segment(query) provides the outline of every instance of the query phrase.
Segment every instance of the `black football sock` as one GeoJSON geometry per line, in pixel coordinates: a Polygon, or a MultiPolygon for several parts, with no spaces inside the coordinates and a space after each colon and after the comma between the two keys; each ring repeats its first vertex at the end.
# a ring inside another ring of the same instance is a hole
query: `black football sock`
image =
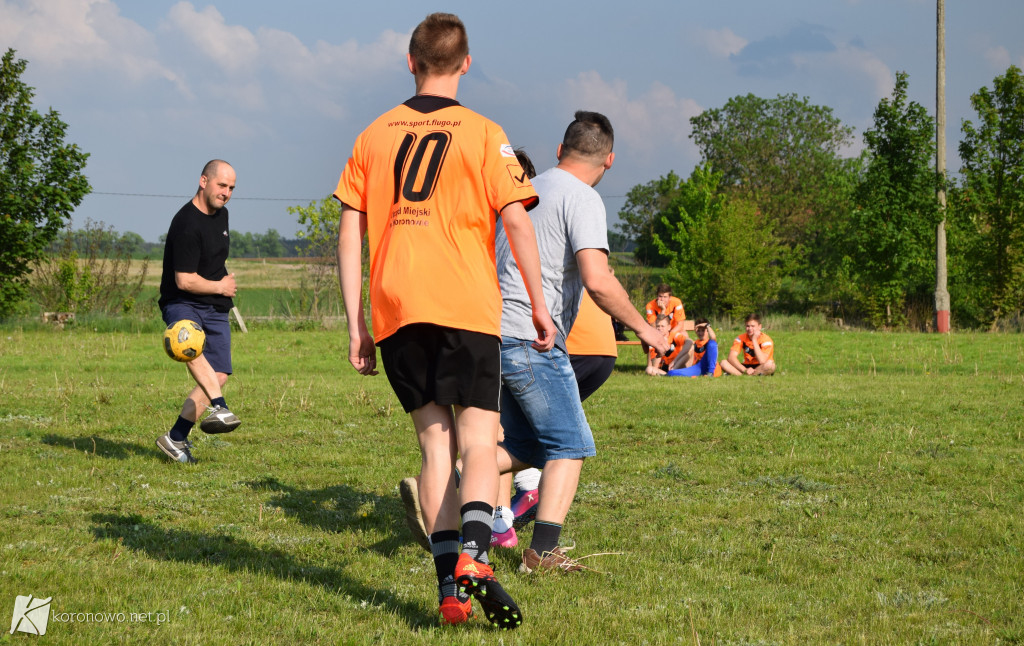
{"type": "Polygon", "coordinates": [[[544,554],[552,551],[557,547],[562,525],[538,520],[535,523],[530,548],[543,558],[544,554]]]}
{"type": "Polygon", "coordinates": [[[225,400],[223,396],[215,398],[211,399],[211,407],[220,406],[224,408],[228,408],[227,407],[225,400]]]}
{"type": "Polygon", "coordinates": [[[493,506],[481,501],[471,501],[462,506],[460,511],[462,519],[463,552],[468,554],[474,559],[485,564],[489,563],[487,556],[487,551],[489,547],[493,524],[493,506]]]}
{"type": "Polygon", "coordinates": [[[179,415],[176,421],[170,430],[169,433],[171,440],[178,442],[186,440],[195,422],[186,419],[179,415]]]}
{"type": "Polygon", "coordinates": [[[443,530],[430,534],[430,543],[438,582],[439,596],[439,604],[448,596],[457,597],[457,588],[454,578],[455,569],[459,556],[459,530],[443,530]]]}

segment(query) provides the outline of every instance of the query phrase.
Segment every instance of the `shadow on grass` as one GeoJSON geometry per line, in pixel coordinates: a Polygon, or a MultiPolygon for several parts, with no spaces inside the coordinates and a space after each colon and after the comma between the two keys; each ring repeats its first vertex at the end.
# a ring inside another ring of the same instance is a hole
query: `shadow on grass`
{"type": "Polygon", "coordinates": [[[120,542],[127,548],[143,553],[154,559],[202,565],[213,565],[244,573],[256,572],[273,575],[283,580],[316,584],[331,592],[357,599],[369,599],[403,619],[414,629],[436,626],[434,613],[425,614],[422,606],[399,599],[389,591],[370,587],[341,573],[338,569],[326,568],[299,560],[292,555],[279,549],[266,549],[255,546],[245,540],[222,534],[203,533],[163,528],[138,515],[93,514],[90,519],[94,524],[92,532],[96,538],[120,542]]]}
{"type": "Polygon", "coordinates": [[[265,501],[266,505],[279,508],[305,525],[334,533],[358,529],[379,531],[388,538],[369,546],[369,549],[384,556],[389,556],[402,545],[416,542],[403,521],[404,509],[399,497],[386,497],[358,491],[347,485],[340,485],[315,489],[301,489],[285,484],[272,476],[242,483],[256,492],[268,491],[276,494],[265,501]],[[396,528],[403,528],[396,534],[396,528]]]}
{"type": "Polygon", "coordinates": [[[41,440],[44,444],[82,451],[104,457],[122,460],[137,456],[153,456],[153,450],[128,441],[114,441],[95,436],[66,437],[54,434],[47,434],[41,440]]]}

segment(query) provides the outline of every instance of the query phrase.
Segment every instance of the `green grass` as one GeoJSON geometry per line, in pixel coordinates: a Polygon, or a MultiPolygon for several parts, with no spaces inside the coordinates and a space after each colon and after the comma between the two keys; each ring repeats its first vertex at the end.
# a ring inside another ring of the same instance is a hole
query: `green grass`
{"type": "MultiPolygon", "coordinates": [[[[245,424],[230,436],[195,436],[197,466],[172,465],[153,445],[173,420],[190,381],[160,350],[158,331],[95,332],[82,326],[63,331],[9,329],[0,332],[0,514],[0,608],[13,609],[15,595],[52,596],[53,613],[153,613],[151,622],[49,622],[48,643],[665,644],[962,643],[1024,642],[1024,439],[1020,432],[1024,337],[1013,335],[926,335],[774,330],[780,374],[766,379],[658,379],[646,377],[639,348],[624,347],[614,376],[586,405],[600,454],[588,462],[562,537],[580,553],[623,552],[588,560],[604,574],[525,576],[515,572],[518,550],[497,551],[497,570],[524,610],[526,624],[514,633],[495,633],[481,617],[457,629],[438,627],[432,563],[404,526],[397,482],[420,463],[413,434],[384,377],[361,378],[346,365],[344,332],[292,332],[261,329],[235,336],[235,373],[225,393],[245,424]]],[[[3,631],[3,643],[38,639],[3,631]]],[[[723,345],[737,330],[719,330],[723,345]]]]}

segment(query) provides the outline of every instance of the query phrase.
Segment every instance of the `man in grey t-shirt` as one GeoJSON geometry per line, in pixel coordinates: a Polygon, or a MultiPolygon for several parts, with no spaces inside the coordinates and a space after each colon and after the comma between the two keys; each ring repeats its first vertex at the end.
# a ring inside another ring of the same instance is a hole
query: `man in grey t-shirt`
{"type": "Polygon", "coordinates": [[[543,467],[535,526],[530,548],[523,552],[523,572],[537,568],[567,570],[582,569],[557,546],[561,528],[577,488],[584,458],[596,455],[593,437],[581,405],[575,377],[564,342],[575,319],[584,286],[600,308],[635,331],[638,337],[661,353],[667,352],[667,342],[631,304],[625,291],[609,270],[606,214],[602,200],[594,188],[613,163],[613,131],[608,119],[599,113],[578,111],[557,150],[558,165],[533,179],[541,203],[530,213],[540,251],[544,296],[559,333],[553,350],[541,353],[530,346],[534,336],[529,298],[501,228],[496,235],[496,257],[503,300],[501,361],[502,375],[501,421],[505,438],[497,453],[501,472],[518,471],[528,466],[543,467]]]}

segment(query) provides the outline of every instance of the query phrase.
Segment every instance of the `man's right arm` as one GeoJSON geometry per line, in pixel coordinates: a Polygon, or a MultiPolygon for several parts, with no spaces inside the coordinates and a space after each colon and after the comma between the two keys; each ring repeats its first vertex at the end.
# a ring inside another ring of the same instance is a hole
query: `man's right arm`
{"type": "Polygon", "coordinates": [[[366,214],[343,203],[339,222],[338,257],[338,274],[346,315],[350,340],[348,360],[361,375],[376,375],[376,353],[373,338],[366,326],[362,295],[362,242],[366,232],[367,223],[366,214]]]}
{"type": "Polygon", "coordinates": [[[606,253],[602,249],[588,248],[577,251],[576,256],[584,285],[594,301],[603,311],[621,322],[635,332],[641,341],[654,348],[663,356],[668,351],[668,342],[655,328],[650,325],[631,303],[627,294],[619,282],[609,270],[606,253]]]}
{"type": "Polygon", "coordinates": [[[233,298],[237,294],[237,289],[234,272],[229,274],[217,281],[212,281],[204,278],[194,272],[175,272],[174,276],[176,285],[179,290],[198,295],[219,295],[233,298]]]}

